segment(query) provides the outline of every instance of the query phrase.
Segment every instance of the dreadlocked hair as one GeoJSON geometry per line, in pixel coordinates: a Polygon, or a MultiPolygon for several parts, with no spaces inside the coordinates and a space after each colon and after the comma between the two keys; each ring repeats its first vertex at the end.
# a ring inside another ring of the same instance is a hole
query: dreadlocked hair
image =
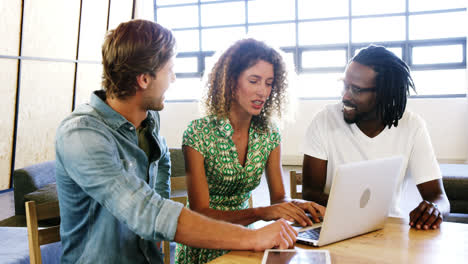
{"type": "Polygon", "coordinates": [[[288,84],[287,72],[285,63],[279,51],[267,45],[263,42],[250,38],[237,41],[225,51],[221,55],[212,68],[207,77],[206,87],[207,91],[203,99],[203,105],[207,114],[223,118],[228,118],[233,99],[237,90],[237,84],[239,76],[247,69],[255,65],[258,61],[262,60],[273,65],[274,73],[274,79],[270,96],[267,99],[259,115],[253,116],[252,121],[254,125],[263,129],[268,125],[273,115],[281,119],[282,111],[286,108],[287,100],[286,91],[288,84]]]}
{"type": "Polygon", "coordinates": [[[410,70],[407,64],[399,58],[393,53],[382,46],[370,45],[361,51],[350,60],[372,68],[376,73],[376,96],[377,114],[380,116],[383,123],[390,128],[392,125],[397,127],[399,121],[403,115],[405,110],[410,87],[416,92],[414,84],[410,74],[410,70]]]}

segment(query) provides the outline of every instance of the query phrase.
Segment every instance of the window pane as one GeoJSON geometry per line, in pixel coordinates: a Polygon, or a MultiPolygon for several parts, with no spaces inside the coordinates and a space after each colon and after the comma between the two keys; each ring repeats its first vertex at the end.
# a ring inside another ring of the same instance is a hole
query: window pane
{"type": "Polygon", "coordinates": [[[438,14],[418,15],[410,16],[409,21],[409,38],[413,40],[416,39],[449,38],[450,37],[466,37],[466,27],[461,25],[466,25],[466,12],[451,12],[453,13],[438,14]]]}
{"type": "MultiPolygon", "coordinates": [[[[208,2],[206,3],[210,2],[214,2],[227,1],[225,0],[202,0],[199,2],[205,3],[203,2],[208,2]]],[[[244,0],[238,0],[236,1],[242,2],[246,1],[244,0]]]]}
{"type": "Polygon", "coordinates": [[[202,91],[202,83],[200,78],[177,78],[176,80],[170,87],[165,94],[166,100],[177,100],[196,99],[200,99],[202,91]]]}
{"type": "Polygon", "coordinates": [[[445,1],[437,0],[409,0],[409,10],[412,12],[416,11],[437,10],[445,9],[458,8],[466,8],[467,6],[466,0],[443,0],[445,1]]]}
{"type": "MultiPolygon", "coordinates": [[[[0,146],[0,170],[4,174],[0,178],[0,190],[8,189],[10,185],[10,173],[12,157],[13,136],[14,126],[16,94],[17,92],[17,77],[18,61],[11,59],[0,59],[0,79],[2,84],[0,102],[0,113],[2,113],[2,117],[0,120],[0,136],[2,139],[0,146]]],[[[14,2],[8,2],[8,4],[14,4],[14,2]]],[[[3,28],[1,24],[0,23],[0,28],[3,28]]],[[[16,29],[16,27],[12,27],[12,29],[16,29]]],[[[0,8],[1,10],[1,3],[0,8]]]]}
{"type": "Polygon", "coordinates": [[[198,27],[198,6],[181,6],[183,7],[160,8],[157,9],[157,22],[166,27],[171,28],[198,27]]]}
{"type": "MultiPolygon", "coordinates": [[[[23,6],[24,16],[22,28],[22,56],[45,57],[67,59],[76,59],[77,42],[78,38],[79,12],[78,13],[80,3],[77,1],[24,1],[23,6]]],[[[5,42],[5,33],[1,31],[1,42],[5,42]]],[[[8,24],[13,23],[13,21],[6,23],[8,24]]],[[[1,14],[3,17],[3,9],[1,14]]]]}
{"type": "Polygon", "coordinates": [[[367,18],[365,18],[352,20],[352,42],[370,42],[393,41],[405,40],[405,17],[401,16],[396,17],[367,18]]]}
{"type": "Polygon", "coordinates": [[[197,30],[190,30],[188,31],[173,31],[173,33],[176,39],[177,52],[199,51],[199,31],[197,30]]]}
{"type": "Polygon", "coordinates": [[[288,71],[293,71],[295,70],[294,63],[294,53],[292,52],[282,52],[281,54],[283,57],[284,63],[285,61],[287,68],[288,66],[288,71]]]}
{"type": "Polygon", "coordinates": [[[164,5],[172,5],[179,4],[194,3],[198,3],[198,0],[157,0],[156,2],[157,6],[164,5]]]}
{"type": "Polygon", "coordinates": [[[198,58],[196,57],[177,57],[174,65],[176,74],[177,73],[189,73],[198,72],[198,58]]]}
{"type": "MultiPolygon", "coordinates": [[[[402,48],[400,47],[386,47],[386,49],[394,53],[397,57],[401,59],[403,58],[402,55],[402,48]]],[[[357,54],[363,49],[365,48],[358,48],[360,49],[356,49],[354,54],[357,54]]]]}
{"type": "MultiPolygon", "coordinates": [[[[201,6],[201,16],[202,26],[228,25],[231,24],[245,24],[245,6],[244,2],[233,2],[231,3],[225,3],[207,4],[201,6]]],[[[180,19],[180,15],[176,18],[180,19]]]]}
{"type": "Polygon", "coordinates": [[[108,1],[91,1],[82,1],[79,38],[79,49],[78,56],[79,60],[89,60],[100,61],[102,57],[101,48],[106,31],[107,20],[107,16],[102,14],[108,14],[108,1]]]}
{"type": "Polygon", "coordinates": [[[295,41],[296,37],[295,30],[295,26],[294,22],[289,24],[280,24],[257,26],[249,26],[249,35],[257,39],[262,40],[266,42],[271,45],[277,46],[278,47],[295,46],[295,41]]]}
{"type": "Polygon", "coordinates": [[[382,14],[396,13],[405,12],[405,0],[394,0],[390,1],[386,0],[356,0],[352,2],[352,16],[359,15],[382,14]]]}
{"type": "Polygon", "coordinates": [[[347,61],[346,54],[346,50],[328,50],[324,51],[304,51],[302,54],[302,68],[331,67],[338,67],[345,66],[347,61]]]}
{"type": "Polygon", "coordinates": [[[348,0],[332,0],[320,1],[319,5],[316,1],[307,0],[298,0],[298,15],[299,19],[317,18],[330,17],[337,17],[348,16],[348,0]]]}
{"type": "Polygon", "coordinates": [[[397,57],[401,59],[403,58],[402,53],[402,48],[398,47],[391,47],[387,48],[387,49],[394,53],[397,57]]]}
{"type": "Polygon", "coordinates": [[[40,162],[54,159],[55,155],[55,151],[54,146],[56,129],[62,120],[69,115],[72,110],[75,63],[23,60],[21,72],[21,91],[19,101],[19,109],[17,117],[18,123],[16,152],[14,168],[20,168],[40,162]]]}
{"type": "Polygon", "coordinates": [[[0,43],[0,55],[8,55],[19,56],[19,44],[21,17],[21,11],[22,3],[19,1],[2,1],[0,4],[1,15],[0,18],[0,31],[2,35],[2,40],[0,43]]]}
{"type": "Polygon", "coordinates": [[[248,15],[249,23],[262,22],[276,21],[293,20],[295,19],[295,0],[258,0],[256,1],[248,1],[248,15]]]}
{"type": "Polygon", "coordinates": [[[233,43],[234,41],[245,37],[245,27],[234,27],[232,28],[221,28],[202,30],[202,47],[203,51],[216,51],[224,48],[228,45],[233,43]]]}
{"type": "Polygon", "coordinates": [[[85,103],[89,102],[91,93],[96,90],[102,89],[101,83],[102,81],[102,77],[103,67],[99,64],[95,64],[79,63],[77,67],[76,85],[75,98],[75,106],[85,103]]]}
{"type": "MultiPolygon", "coordinates": [[[[457,69],[455,70],[443,70],[421,71],[413,71],[412,75],[416,88],[418,95],[443,94],[466,94],[466,69],[457,69]]],[[[415,93],[410,93],[413,95],[415,93]]]]}
{"type": "Polygon", "coordinates": [[[447,63],[459,63],[463,61],[463,45],[446,45],[444,46],[429,46],[413,47],[412,54],[413,64],[424,64],[447,63]]]}
{"type": "Polygon", "coordinates": [[[298,85],[299,89],[295,92],[300,97],[340,97],[342,89],[342,84],[339,83],[339,79],[343,76],[343,73],[317,73],[315,74],[303,74],[299,75],[298,80],[298,85]]]}
{"type": "Polygon", "coordinates": [[[299,44],[302,45],[327,44],[344,43],[348,43],[348,20],[332,20],[334,21],[313,22],[309,22],[299,23],[299,44]]]}

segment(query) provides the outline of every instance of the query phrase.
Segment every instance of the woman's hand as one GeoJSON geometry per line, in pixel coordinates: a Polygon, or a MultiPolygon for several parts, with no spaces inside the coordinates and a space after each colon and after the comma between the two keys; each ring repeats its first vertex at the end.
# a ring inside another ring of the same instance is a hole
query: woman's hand
{"type": "MultiPolygon", "coordinates": [[[[270,206],[257,208],[259,215],[261,219],[266,221],[275,220],[282,218],[288,221],[292,222],[296,222],[303,226],[312,225],[313,223],[310,218],[306,215],[306,211],[301,207],[308,208],[308,206],[294,202],[284,202],[276,204],[270,206]]],[[[314,214],[317,215],[317,213],[314,214]]]]}
{"type": "Polygon", "coordinates": [[[310,214],[314,222],[317,223],[322,221],[325,214],[326,209],[325,207],[314,202],[302,200],[300,199],[295,199],[291,201],[296,205],[306,212],[310,214]]]}

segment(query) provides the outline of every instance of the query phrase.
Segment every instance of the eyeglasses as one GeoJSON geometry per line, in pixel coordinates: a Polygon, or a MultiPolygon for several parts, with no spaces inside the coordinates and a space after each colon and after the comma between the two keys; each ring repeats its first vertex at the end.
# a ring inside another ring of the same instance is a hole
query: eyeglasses
{"type": "Polygon", "coordinates": [[[363,93],[370,92],[375,92],[376,90],[376,88],[375,87],[367,88],[362,88],[352,85],[346,84],[342,79],[341,81],[343,85],[343,94],[348,91],[349,91],[349,94],[353,97],[357,97],[359,96],[363,93]]]}

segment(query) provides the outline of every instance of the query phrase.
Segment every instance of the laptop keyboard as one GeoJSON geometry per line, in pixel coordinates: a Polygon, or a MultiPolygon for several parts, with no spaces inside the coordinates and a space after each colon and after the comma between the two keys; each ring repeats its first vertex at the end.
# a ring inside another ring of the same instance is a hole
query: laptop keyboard
{"type": "Polygon", "coordinates": [[[302,232],[301,231],[298,235],[298,237],[303,238],[314,240],[318,240],[320,235],[321,227],[319,227],[317,228],[312,229],[302,232]]]}

